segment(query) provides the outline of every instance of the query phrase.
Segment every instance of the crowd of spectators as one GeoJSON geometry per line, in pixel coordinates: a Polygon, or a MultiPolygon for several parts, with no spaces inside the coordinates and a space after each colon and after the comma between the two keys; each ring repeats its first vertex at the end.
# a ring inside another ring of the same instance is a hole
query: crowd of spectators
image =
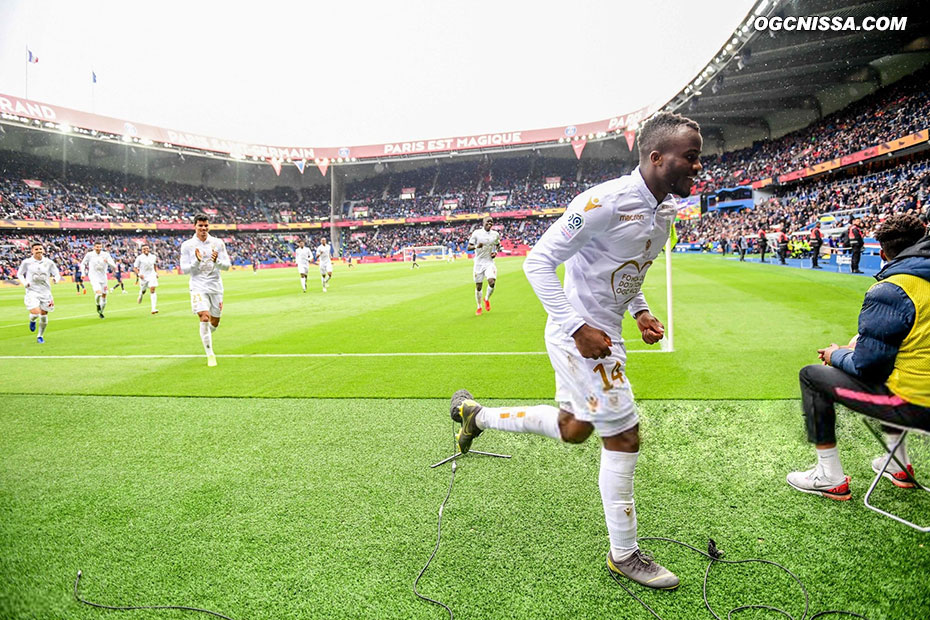
{"type": "Polygon", "coordinates": [[[776,139],[759,141],[747,148],[728,152],[722,155],[702,158],[704,169],[695,188],[697,192],[709,191],[784,174],[868,148],[930,127],[926,110],[930,96],[927,81],[930,76],[930,68],[925,68],[842,109],[804,128],[776,139]]]}
{"type": "MultiPolygon", "coordinates": [[[[85,254],[92,249],[95,242],[100,241],[124,272],[129,272],[143,242],[149,244],[159,259],[159,269],[177,270],[181,243],[190,237],[188,233],[165,234],[28,234],[5,232],[0,234],[0,280],[13,279],[20,262],[30,255],[29,244],[35,240],[45,244],[46,255],[56,262],[63,276],[72,275],[85,254]]],[[[481,225],[479,220],[459,224],[433,223],[409,226],[401,225],[368,228],[361,232],[343,230],[342,235],[342,255],[350,254],[356,258],[372,257],[401,259],[404,247],[434,245],[443,246],[454,252],[465,252],[470,233],[481,225]]],[[[262,264],[292,262],[298,239],[304,239],[311,248],[319,244],[320,232],[298,235],[291,233],[255,233],[214,231],[215,235],[224,240],[233,265],[262,264]]],[[[505,252],[516,246],[532,246],[553,221],[549,218],[505,219],[495,222],[496,229],[500,231],[505,252]]]]}
{"type": "MultiPolygon", "coordinates": [[[[223,190],[151,179],[79,165],[69,165],[65,174],[60,161],[4,150],[0,152],[0,219],[112,222],[189,222],[194,214],[205,210],[215,221],[235,223],[316,221],[330,217],[330,186],[323,183],[297,188],[283,186],[268,190],[223,190]]],[[[595,184],[630,172],[631,161],[552,157],[542,153],[521,152],[446,160],[411,167],[410,162],[390,162],[369,168],[347,168],[345,204],[336,212],[345,219],[403,218],[566,206],[574,196],[595,184]],[[401,197],[411,187],[413,196],[401,197]]],[[[775,188],[771,198],[743,211],[721,210],[678,225],[680,240],[699,243],[767,231],[801,232],[824,213],[838,212],[837,228],[858,216],[866,232],[890,213],[926,209],[930,178],[930,157],[914,154],[901,160],[872,162],[847,171],[775,188]]],[[[705,191],[789,172],[927,128],[928,69],[923,69],[801,130],[736,151],[703,159],[704,168],[696,191],[705,191]]],[[[393,257],[412,245],[442,245],[459,252],[476,222],[342,229],[344,247],[355,256],[393,257]]],[[[281,233],[222,233],[235,260],[243,264],[288,261],[293,251],[292,237],[281,233]]],[[[96,238],[112,245],[114,256],[134,257],[142,236],[119,234],[41,235],[67,274],[96,238]]],[[[506,242],[531,246],[552,220],[529,218],[497,221],[506,242]]],[[[3,232],[0,238],[0,277],[7,277],[28,251],[21,246],[30,238],[21,233],[3,232]]],[[[144,235],[170,269],[186,233],[144,235]]]]}
{"type": "Polygon", "coordinates": [[[927,197],[930,192],[930,157],[925,154],[896,163],[881,162],[866,167],[872,169],[859,174],[853,172],[778,188],[771,198],[756,205],[753,209],[712,211],[699,219],[679,222],[677,228],[680,240],[691,243],[717,242],[721,239],[733,239],[740,235],[758,235],[759,231],[784,230],[787,234],[801,232],[824,214],[837,214],[831,228],[845,227],[854,218],[861,219],[863,231],[870,232],[882,220],[893,213],[912,211],[916,213],[926,212],[927,197]]]}

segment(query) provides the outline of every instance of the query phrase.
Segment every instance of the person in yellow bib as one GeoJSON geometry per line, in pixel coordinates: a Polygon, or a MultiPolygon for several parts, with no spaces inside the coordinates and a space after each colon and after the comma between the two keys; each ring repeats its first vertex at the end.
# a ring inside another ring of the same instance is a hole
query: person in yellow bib
{"type": "MultiPolygon", "coordinates": [[[[802,402],[809,441],[815,444],[818,462],[810,470],[788,473],[787,483],[797,490],[837,500],[850,500],[849,477],[844,474],[836,446],[836,403],[882,421],[930,430],[930,241],[923,223],[912,214],[895,214],[882,222],[875,233],[886,265],[875,277],[878,281],[866,294],[858,321],[858,335],[846,346],[831,345],[818,351],[823,365],[808,365],[800,371],[802,402]]],[[[904,442],[896,450],[896,458],[906,466],[906,470],[892,460],[884,476],[900,488],[914,488],[912,467],[908,462],[904,442]]],[[[896,445],[899,431],[884,425],[887,445],[896,445]]],[[[871,461],[873,470],[879,472],[886,454],[871,461]]]]}

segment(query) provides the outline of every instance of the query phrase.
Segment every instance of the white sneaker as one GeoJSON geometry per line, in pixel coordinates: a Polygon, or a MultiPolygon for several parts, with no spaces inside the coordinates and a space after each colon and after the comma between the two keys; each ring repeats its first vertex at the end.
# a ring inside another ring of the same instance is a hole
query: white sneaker
{"type": "Polygon", "coordinates": [[[217,366],[217,362],[216,357],[215,355],[208,355],[207,358],[207,366],[209,367],[213,367],[217,366]]]}
{"type": "MultiPolygon", "coordinates": [[[[901,488],[914,488],[914,470],[910,463],[906,464],[907,471],[902,470],[894,460],[892,460],[882,476],[889,479],[892,483],[901,488]]],[[[872,469],[876,474],[881,471],[884,462],[887,457],[887,453],[873,459],[871,463],[872,469]]]]}
{"type": "Polygon", "coordinates": [[[851,499],[849,487],[850,476],[845,476],[839,480],[831,480],[827,479],[821,468],[815,466],[811,470],[788,473],[787,481],[790,486],[802,492],[820,495],[833,500],[844,501],[851,499]]]}

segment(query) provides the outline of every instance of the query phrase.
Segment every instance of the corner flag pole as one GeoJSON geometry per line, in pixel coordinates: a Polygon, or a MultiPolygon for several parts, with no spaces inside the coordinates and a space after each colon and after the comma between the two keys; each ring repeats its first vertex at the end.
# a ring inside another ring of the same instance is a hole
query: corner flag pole
{"type": "Polygon", "coordinates": [[[674,349],[673,301],[672,278],[672,247],[673,243],[671,239],[665,244],[666,272],[667,302],[666,338],[667,342],[667,350],[673,353],[674,349]]]}

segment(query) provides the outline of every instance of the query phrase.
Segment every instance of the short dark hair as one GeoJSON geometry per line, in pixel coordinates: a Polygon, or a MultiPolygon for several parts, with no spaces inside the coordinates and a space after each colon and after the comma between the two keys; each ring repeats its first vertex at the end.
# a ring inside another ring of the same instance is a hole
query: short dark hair
{"type": "Polygon", "coordinates": [[[44,247],[44,244],[40,243],[42,242],[35,241],[31,243],[30,248],[31,249],[35,247],[36,246],[44,247]]]}
{"type": "Polygon", "coordinates": [[[925,235],[925,226],[917,217],[909,213],[899,213],[889,217],[881,223],[875,233],[875,237],[879,242],[888,259],[892,259],[899,255],[902,251],[918,242],[925,235]]]}
{"type": "Polygon", "coordinates": [[[483,225],[488,222],[493,222],[493,218],[490,216],[486,216],[482,218],[482,225],[483,225]]]}
{"type": "Polygon", "coordinates": [[[652,151],[661,150],[665,142],[669,138],[683,126],[700,132],[700,125],[693,120],[673,112],[661,112],[648,119],[639,130],[638,143],[639,155],[641,159],[648,156],[652,151]]]}
{"type": "Polygon", "coordinates": [[[194,223],[196,224],[198,222],[204,221],[209,223],[211,221],[210,220],[207,214],[203,213],[197,213],[194,218],[194,223]]]}

